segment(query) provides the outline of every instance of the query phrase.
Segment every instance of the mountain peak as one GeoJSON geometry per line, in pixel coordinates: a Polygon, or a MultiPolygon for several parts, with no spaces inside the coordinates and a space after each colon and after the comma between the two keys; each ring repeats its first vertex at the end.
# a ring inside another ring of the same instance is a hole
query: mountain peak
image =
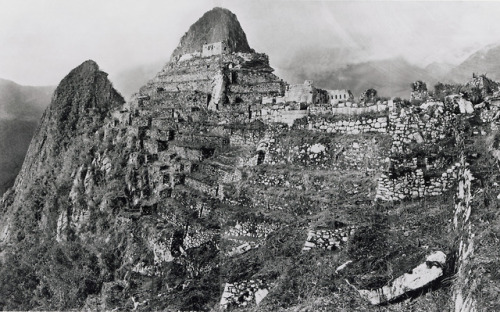
{"type": "Polygon", "coordinates": [[[178,56],[188,53],[192,53],[196,51],[201,51],[203,45],[205,44],[224,41],[231,51],[236,52],[253,52],[249,45],[245,34],[235,14],[228,10],[220,7],[216,7],[207,12],[191,26],[181,39],[179,45],[172,54],[172,58],[178,56]]]}
{"type": "Polygon", "coordinates": [[[78,80],[82,77],[86,77],[95,75],[99,71],[99,67],[97,63],[95,61],[91,60],[87,60],[83,62],[83,63],[71,70],[69,74],[64,78],[62,82],[69,79],[71,80],[76,79],[78,80]]]}
{"type": "Polygon", "coordinates": [[[91,60],[87,60],[75,68],[63,79],[55,90],[51,105],[47,108],[47,112],[42,120],[42,127],[45,123],[47,127],[51,128],[49,132],[58,137],[61,142],[65,138],[69,138],[78,133],[91,132],[100,126],[100,124],[110,110],[124,103],[124,99],[112,86],[111,82],[107,78],[108,74],[99,70],[97,63],[91,60]]]}

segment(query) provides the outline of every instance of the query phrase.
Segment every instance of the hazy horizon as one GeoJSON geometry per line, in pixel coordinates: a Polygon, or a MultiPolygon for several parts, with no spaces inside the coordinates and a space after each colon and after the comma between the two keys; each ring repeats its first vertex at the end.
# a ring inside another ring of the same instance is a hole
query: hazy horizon
{"type": "Polygon", "coordinates": [[[224,7],[236,14],[247,36],[250,46],[258,52],[269,54],[271,66],[278,68],[296,65],[289,63],[298,55],[303,55],[303,61],[299,66],[330,66],[400,57],[415,65],[424,66],[433,62],[457,64],[476,50],[498,42],[495,31],[500,25],[495,13],[500,11],[500,2],[410,2],[394,1],[390,2],[298,1],[249,1],[233,0],[203,1],[199,0],[180,2],[153,0],[138,1],[124,0],[75,0],[71,1],[55,0],[0,0],[3,9],[0,13],[0,43],[0,77],[25,85],[56,85],[72,69],[88,59],[94,59],[112,78],[124,71],[139,66],[167,60],[188,28],[207,11],[216,6],[224,7]]]}

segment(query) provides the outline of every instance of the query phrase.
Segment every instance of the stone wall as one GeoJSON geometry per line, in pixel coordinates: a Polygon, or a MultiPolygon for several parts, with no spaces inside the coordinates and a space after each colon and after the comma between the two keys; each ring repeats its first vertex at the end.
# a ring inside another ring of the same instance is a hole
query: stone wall
{"type": "Polygon", "coordinates": [[[332,120],[328,118],[319,116],[310,116],[308,119],[307,125],[302,125],[298,128],[304,128],[312,131],[316,131],[330,133],[353,134],[357,134],[371,132],[387,133],[388,127],[388,117],[383,116],[381,117],[363,117],[354,119],[336,120],[332,120]]]}
{"type": "Polygon", "coordinates": [[[202,57],[209,57],[215,55],[219,55],[223,53],[227,53],[230,52],[227,46],[224,42],[214,42],[216,43],[204,44],[202,47],[202,57]]]}
{"type": "Polygon", "coordinates": [[[223,293],[221,297],[220,305],[222,309],[233,307],[244,307],[248,306],[254,302],[258,304],[267,296],[268,292],[268,286],[266,282],[261,280],[249,280],[247,281],[242,281],[234,283],[226,283],[224,289],[223,293]]]}
{"type": "Polygon", "coordinates": [[[378,184],[376,196],[375,198],[384,201],[390,201],[421,198],[429,196],[439,196],[455,185],[460,167],[460,163],[456,163],[449,168],[439,176],[426,178],[422,169],[416,169],[415,171],[396,178],[392,178],[383,173],[378,180],[378,184]]]}
{"type": "Polygon", "coordinates": [[[442,139],[446,138],[448,132],[452,129],[451,125],[455,119],[453,114],[448,111],[441,111],[437,109],[432,112],[425,110],[418,112],[416,108],[412,107],[410,108],[402,109],[398,111],[394,110],[389,116],[389,122],[388,133],[393,137],[393,143],[392,152],[406,153],[409,150],[405,147],[411,142],[422,143],[435,143],[442,139]]]}
{"type": "Polygon", "coordinates": [[[215,198],[217,198],[219,190],[219,186],[216,184],[217,185],[212,185],[212,183],[207,183],[203,181],[198,180],[188,176],[186,178],[185,176],[184,184],[189,187],[209,196],[215,198]]]}
{"type": "Polygon", "coordinates": [[[310,104],[311,103],[315,103],[316,97],[316,92],[317,94],[316,88],[312,85],[312,81],[306,80],[304,84],[294,85],[289,85],[285,93],[285,102],[302,102],[310,104]]]}
{"type": "Polygon", "coordinates": [[[337,115],[341,114],[352,115],[356,115],[370,113],[383,112],[387,110],[388,106],[384,104],[376,105],[377,104],[369,106],[363,107],[333,107],[332,110],[332,114],[337,115]]]}
{"type": "Polygon", "coordinates": [[[256,119],[261,120],[266,123],[270,123],[274,122],[285,123],[290,127],[294,124],[295,120],[302,118],[308,115],[308,110],[286,110],[284,105],[273,105],[273,106],[266,108],[261,109],[260,115],[256,116],[256,119]]]}
{"type": "Polygon", "coordinates": [[[201,227],[197,226],[198,227],[190,227],[188,231],[183,240],[183,246],[185,250],[198,247],[204,244],[216,239],[218,234],[214,232],[206,230],[201,227]]]}
{"type": "Polygon", "coordinates": [[[224,233],[224,235],[229,236],[245,236],[257,238],[265,238],[271,233],[279,227],[279,225],[265,222],[259,223],[243,222],[245,223],[237,223],[234,227],[227,229],[224,233]]]}
{"type": "Polygon", "coordinates": [[[308,235],[306,241],[302,250],[307,251],[313,248],[317,248],[329,250],[337,250],[347,243],[349,236],[353,235],[355,231],[355,227],[351,226],[335,229],[323,229],[309,230],[308,235]]]}
{"type": "Polygon", "coordinates": [[[350,90],[344,89],[340,90],[326,90],[329,102],[332,104],[337,104],[341,101],[351,101],[355,98],[354,97],[350,90]]]}

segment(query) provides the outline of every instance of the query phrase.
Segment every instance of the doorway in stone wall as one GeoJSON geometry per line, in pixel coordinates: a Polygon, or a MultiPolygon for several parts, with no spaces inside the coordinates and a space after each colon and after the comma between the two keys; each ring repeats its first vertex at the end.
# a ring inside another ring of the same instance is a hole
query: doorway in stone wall
{"type": "Polygon", "coordinates": [[[210,103],[212,97],[211,94],[208,94],[207,97],[206,106],[208,107],[210,103]]]}
{"type": "Polygon", "coordinates": [[[263,151],[257,151],[257,165],[259,165],[263,163],[265,159],[265,152],[263,151]]]}

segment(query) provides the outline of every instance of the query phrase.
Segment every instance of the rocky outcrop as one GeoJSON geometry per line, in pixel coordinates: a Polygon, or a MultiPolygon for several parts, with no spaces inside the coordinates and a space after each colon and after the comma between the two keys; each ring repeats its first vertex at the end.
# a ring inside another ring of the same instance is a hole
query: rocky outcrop
{"type": "Polygon", "coordinates": [[[377,305],[395,300],[406,293],[419,289],[431,283],[442,276],[443,276],[444,272],[443,268],[446,262],[446,255],[440,250],[429,255],[425,260],[425,262],[412,269],[411,271],[397,278],[388,285],[376,290],[358,290],[359,294],[373,305],[377,305]]]}
{"type": "Polygon", "coordinates": [[[124,101],[123,97],[113,88],[111,83],[107,78],[107,74],[99,70],[98,64],[89,59],[70,72],[61,82],[55,91],[50,105],[42,116],[42,120],[30,146],[25,160],[16,183],[16,188],[21,188],[21,183],[27,175],[31,175],[40,170],[42,165],[46,166],[47,162],[56,163],[73,140],[78,136],[90,136],[103,125],[104,119],[112,109],[122,105],[124,101]]]}
{"type": "MultiPolygon", "coordinates": [[[[12,214],[16,206],[22,205],[23,200],[27,197],[32,197],[33,187],[42,187],[34,181],[46,184],[42,193],[42,198],[36,199],[44,202],[46,196],[62,186],[60,181],[71,181],[71,175],[86,162],[80,153],[92,153],[92,149],[88,149],[87,141],[94,140],[95,132],[103,126],[105,118],[111,110],[122,105],[125,99],[113,88],[111,83],[107,78],[107,74],[99,70],[98,65],[93,61],[89,60],[72,70],[61,82],[55,91],[51,103],[42,116],[42,120],[29,147],[26,157],[13,189],[15,195],[13,199],[14,203],[6,214],[7,218],[12,214]]],[[[59,239],[62,232],[71,223],[67,208],[63,208],[58,218],[57,225],[59,239]]],[[[2,229],[2,240],[10,238],[10,231],[2,229]]],[[[84,212],[76,212],[73,217],[86,219],[84,212]]],[[[9,222],[2,222],[0,226],[8,226],[9,222]]],[[[44,205],[38,204],[36,208],[42,209],[44,205]]],[[[86,163],[83,167],[87,167],[86,163]]]]}

